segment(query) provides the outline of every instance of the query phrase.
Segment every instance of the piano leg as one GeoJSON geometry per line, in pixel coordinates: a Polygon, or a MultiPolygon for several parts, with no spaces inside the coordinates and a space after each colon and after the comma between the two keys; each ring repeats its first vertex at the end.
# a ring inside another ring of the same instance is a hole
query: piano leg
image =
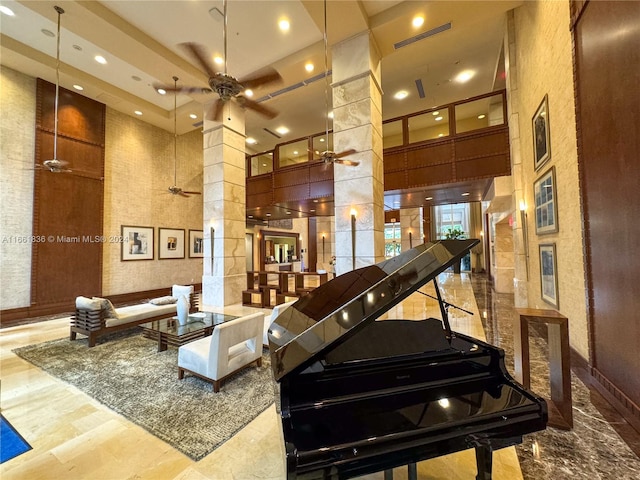
{"type": "Polygon", "coordinates": [[[492,451],[490,447],[486,446],[478,446],[474,448],[476,452],[477,473],[476,480],[491,480],[492,476],[492,451]]]}
{"type": "MultiPolygon", "coordinates": [[[[411,463],[407,465],[408,473],[408,480],[417,480],[417,467],[416,463],[411,463]]],[[[394,476],[392,468],[384,471],[384,480],[394,480],[394,476]]]]}

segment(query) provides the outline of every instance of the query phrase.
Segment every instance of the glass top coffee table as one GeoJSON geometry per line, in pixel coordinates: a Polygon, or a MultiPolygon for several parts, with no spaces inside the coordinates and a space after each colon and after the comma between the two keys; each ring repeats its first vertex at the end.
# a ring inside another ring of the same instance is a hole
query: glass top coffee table
{"type": "Polygon", "coordinates": [[[163,319],[150,322],[140,325],[143,330],[143,336],[157,341],[158,345],[158,352],[165,351],[169,345],[178,347],[199,338],[211,335],[216,325],[238,318],[237,316],[228,315],[210,312],[198,312],[189,315],[186,324],[180,324],[177,316],[170,317],[163,319]]]}

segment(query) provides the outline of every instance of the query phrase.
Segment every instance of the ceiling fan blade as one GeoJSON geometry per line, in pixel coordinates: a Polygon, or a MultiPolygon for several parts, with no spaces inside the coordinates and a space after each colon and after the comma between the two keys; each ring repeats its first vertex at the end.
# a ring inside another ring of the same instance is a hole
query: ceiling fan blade
{"type": "Polygon", "coordinates": [[[205,47],[201,45],[194,43],[190,42],[186,42],[179,45],[196,60],[205,71],[210,78],[216,75],[216,71],[212,67],[208,60],[208,53],[205,47]]]}
{"type": "Polygon", "coordinates": [[[335,160],[334,158],[334,163],[337,163],[342,164],[348,166],[358,166],[360,162],[356,161],[346,160],[348,159],[342,159],[336,158],[335,160]]]}
{"type": "Polygon", "coordinates": [[[267,107],[247,98],[242,96],[238,96],[237,98],[242,106],[248,108],[255,110],[258,113],[270,119],[275,118],[278,114],[278,112],[272,109],[267,107]]]}
{"type": "Polygon", "coordinates": [[[226,102],[219,98],[209,107],[207,111],[206,118],[211,121],[219,122],[222,118],[223,109],[226,102]]]}
{"type": "Polygon", "coordinates": [[[183,191],[182,193],[186,194],[195,195],[201,195],[201,192],[193,191],[183,191]]]}
{"type": "Polygon", "coordinates": [[[266,84],[275,82],[282,81],[282,77],[276,70],[269,68],[267,71],[263,70],[251,77],[249,77],[239,80],[239,83],[246,89],[253,89],[266,84]]]}
{"type": "Polygon", "coordinates": [[[356,150],[354,149],[350,149],[339,153],[334,154],[333,157],[335,159],[339,159],[349,155],[356,153],[356,150]]]}
{"type": "Polygon", "coordinates": [[[189,197],[189,196],[186,192],[182,191],[178,192],[178,195],[185,197],[189,197]]]}
{"type": "Polygon", "coordinates": [[[153,84],[154,89],[159,90],[157,89],[162,89],[168,92],[175,92],[191,94],[200,94],[198,93],[207,94],[212,92],[211,88],[203,87],[187,87],[183,86],[181,87],[177,87],[159,84],[153,84]]]}

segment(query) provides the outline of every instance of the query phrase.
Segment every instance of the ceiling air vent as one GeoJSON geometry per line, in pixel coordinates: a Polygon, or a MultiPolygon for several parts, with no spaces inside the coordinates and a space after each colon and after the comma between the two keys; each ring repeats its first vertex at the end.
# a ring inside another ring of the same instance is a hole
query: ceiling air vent
{"type": "Polygon", "coordinates": [[[410,38],[401,41],[394,44],[394,47],[396,50],[416,42],[437,34],[445,31],[451,29],[451,22],[447,22],[449,23],[444,24],[410,38]]]}
{"type": "Polygon", "coordinates": [[[270,134],[279,139],[281,138],[281,136],[265,127],[263,130],[270,134]]]}
{"type": "MultiPolygon", "coordinates": [[[[319,74],[297,83],[283,88],[279,90],[269,93],[259,98],[255,101],[259,103],[289,92],[305,86],[325,78],[325,71],[319,74]]],[[[327,73],[327,76],[330,76],[332,72],[330,69],[327,73]]]]}
{"type": "Polygon", "coordinates": [[[419,98],[425,98],[425,96],[423,84],[421,79],[416,79],[415,82],[417,91],[418,91],[419,98]]]}

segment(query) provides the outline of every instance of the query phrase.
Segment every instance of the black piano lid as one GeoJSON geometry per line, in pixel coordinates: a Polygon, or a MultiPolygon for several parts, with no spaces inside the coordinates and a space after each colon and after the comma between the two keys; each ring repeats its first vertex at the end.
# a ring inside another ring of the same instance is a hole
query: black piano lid
{"type": "Polygon", "coordinates": [[[323,356],[323,352],[327,352],[349,338],[368,323],[379,317],[466,255],[480,241],[476,239],[462,240],[446,240],[420,245],[388,260],[343,274],[321,285],[278,315],[269,329],[268,334],[273,374],[277,381],[290,374],[302,371],[323,356]]]}

